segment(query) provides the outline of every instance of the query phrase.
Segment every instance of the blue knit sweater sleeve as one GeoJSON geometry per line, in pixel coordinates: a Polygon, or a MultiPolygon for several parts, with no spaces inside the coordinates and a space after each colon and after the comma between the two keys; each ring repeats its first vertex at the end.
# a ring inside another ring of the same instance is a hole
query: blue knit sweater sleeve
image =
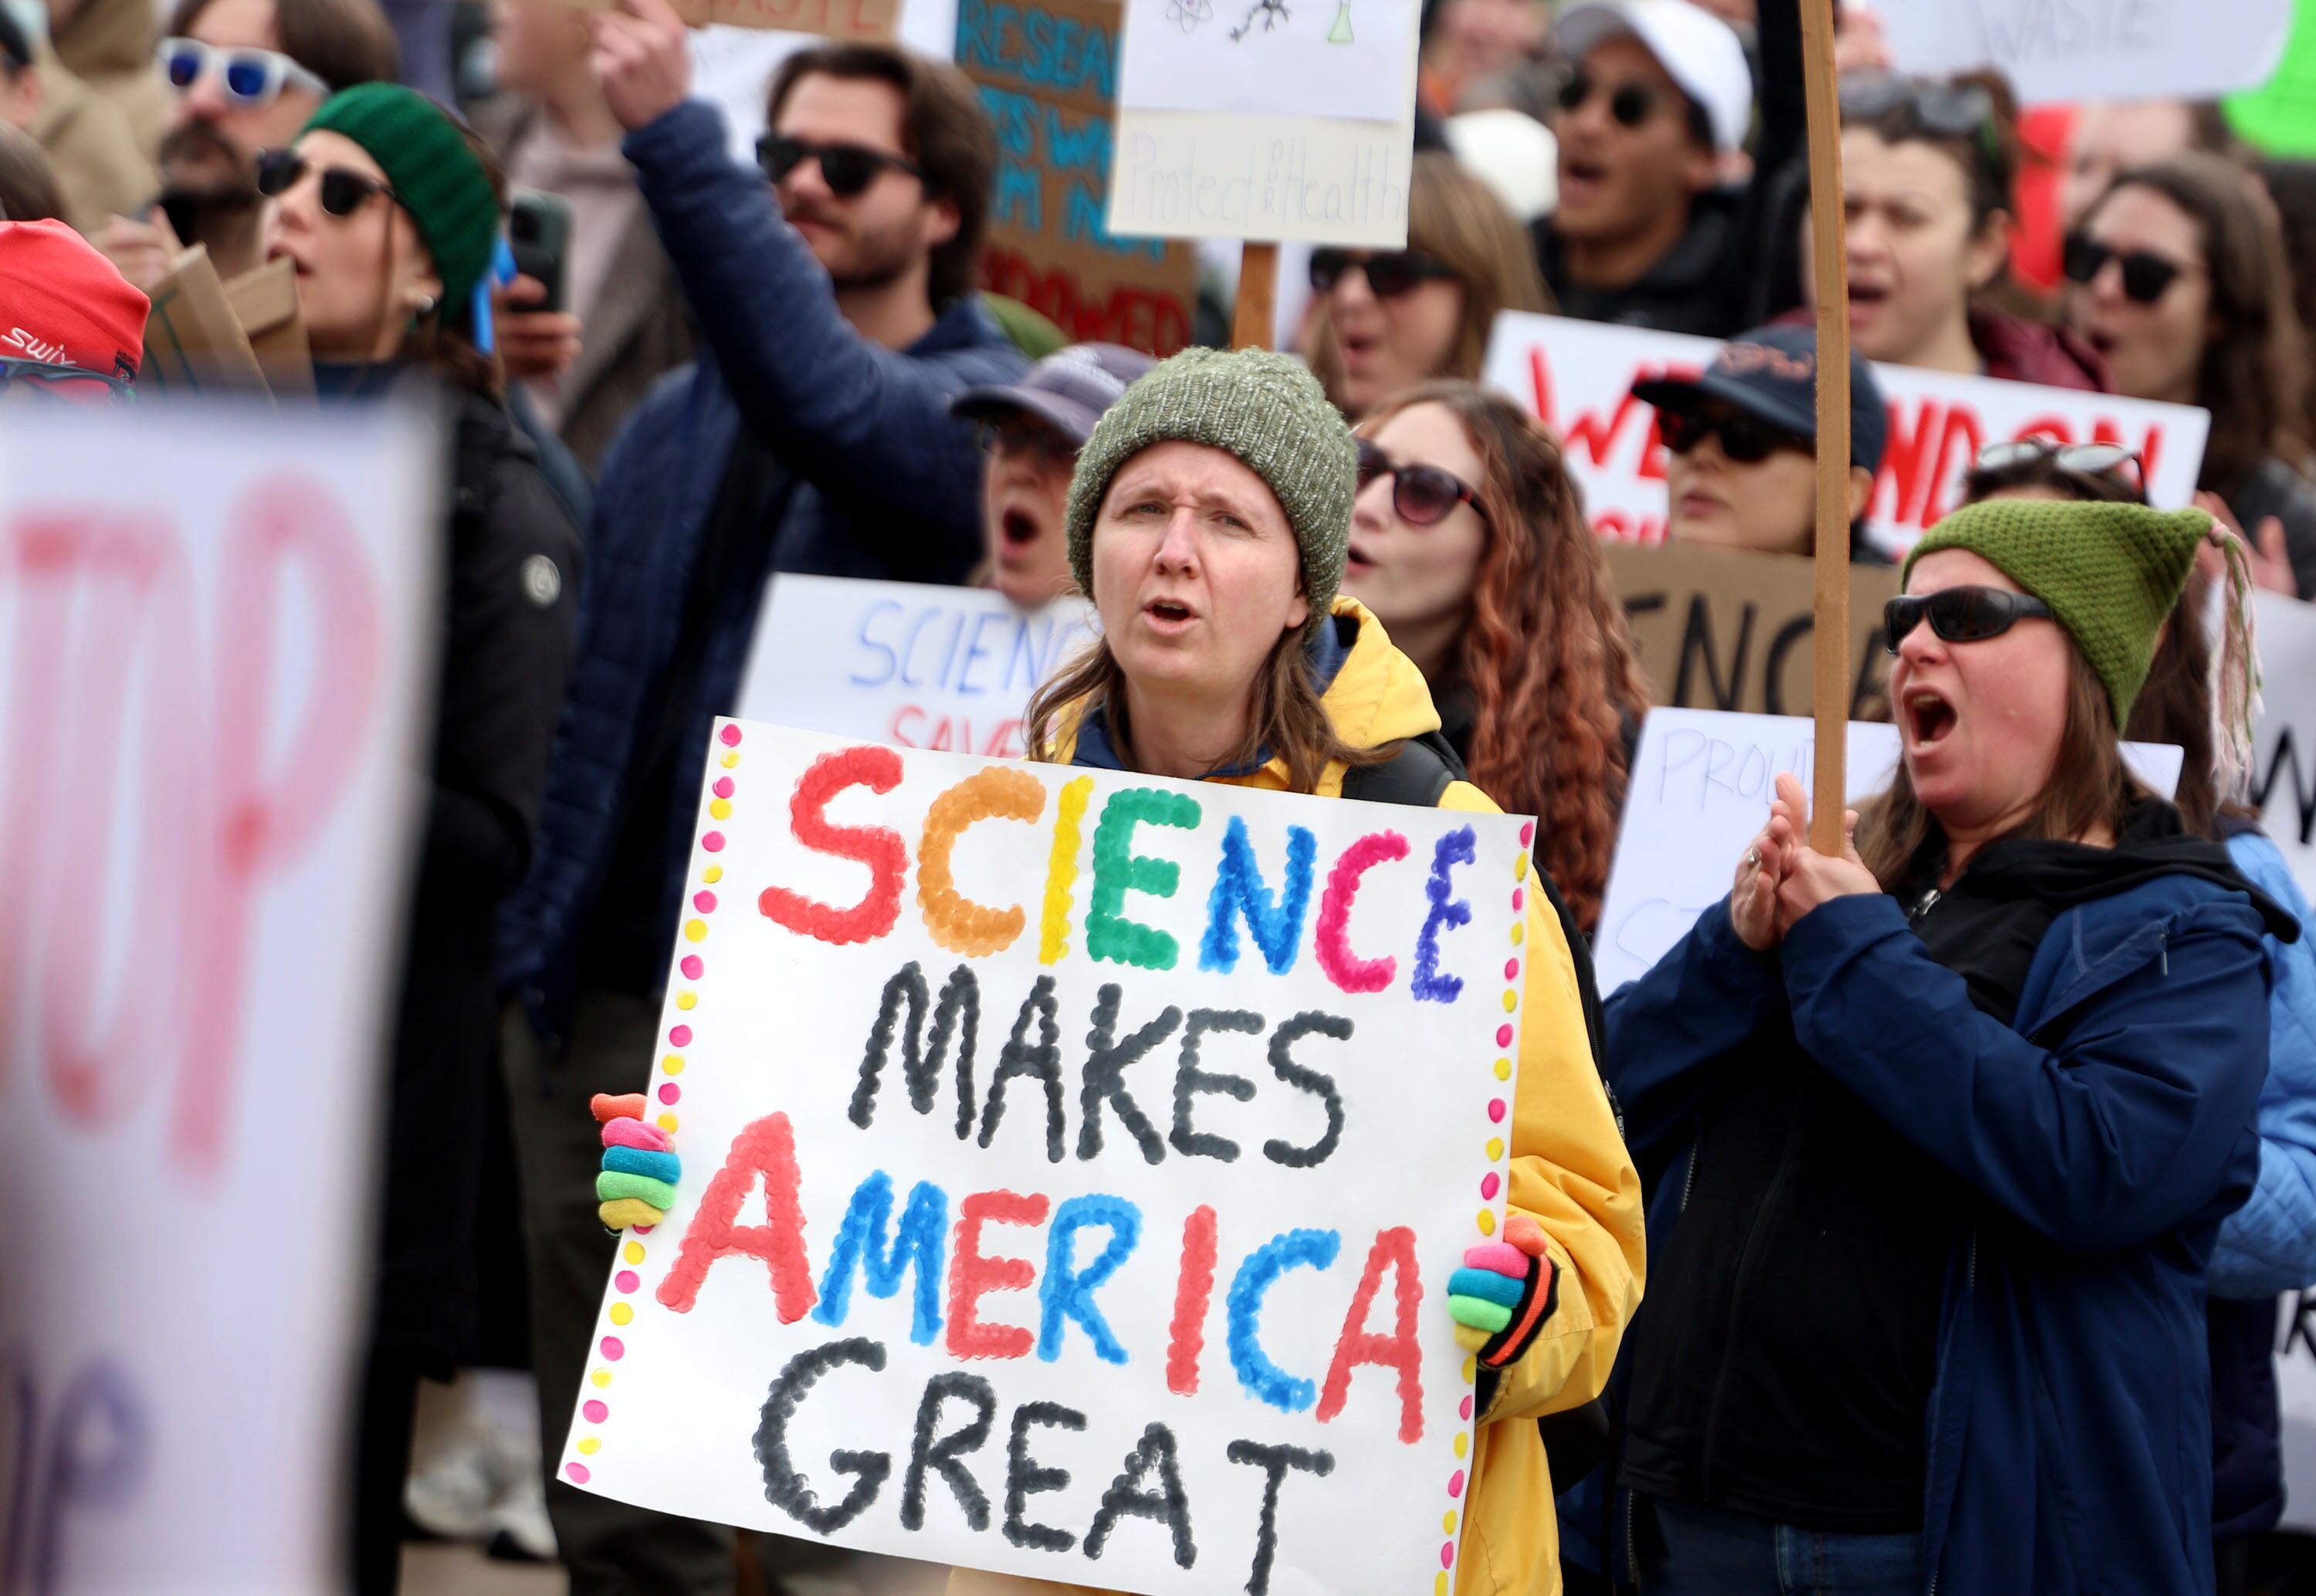
{"type": "Polygon", "coordinates": [[[2242,874],[2298,918],[2303,939],[2289,944],[2265,939],[2273,967],[2269,1071],[2258,1104],[2258,1123],[2261,1141],[2257,1184],[2246,1204],[2223,1223],[2210,1264],[2210,1290],[2214,1296],[2263,1298],[2316,1283],[2316,945],[2310,908],[2276,847],[2264,835],[2247,831],[2227,843],[2231,854],[2242,874]]]}

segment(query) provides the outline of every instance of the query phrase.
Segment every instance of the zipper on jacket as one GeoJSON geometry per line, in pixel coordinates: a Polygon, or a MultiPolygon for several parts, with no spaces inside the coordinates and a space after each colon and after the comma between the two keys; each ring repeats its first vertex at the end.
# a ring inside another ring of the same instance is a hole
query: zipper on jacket
{"type": "Polygon", "coordinates": [[[1702,1126],[1693,1140],[1684,1178],[1684,1182],[1677,1209],[1677,1214],[1685,1212],[1689,1201],[1698,1162],[1701,1157],[1703,1130],[1702,1126]]]}
{"type": "Polygon", "coordinates": [[[2161,975],[2168,977],[2168,929],[2159,933],[2158,940],[2159,956],[2161,975]]]}

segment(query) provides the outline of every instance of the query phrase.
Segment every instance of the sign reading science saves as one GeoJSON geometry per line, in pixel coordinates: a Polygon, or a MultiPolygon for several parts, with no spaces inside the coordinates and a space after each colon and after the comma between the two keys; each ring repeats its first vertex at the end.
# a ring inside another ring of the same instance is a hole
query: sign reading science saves
{"type": "Polygon", "coordinates": [[[717,723],[647,1112],[689,1164],[664,1224],[623,1240],[559,1472],[580,1486],[652,1508],[966,1566],[1144,1592],[1430,1591],[1456,1565],[1475,1390],[1444,1301],[1448,1274],[1500,1225],[1508,1178],[1530,821],[868,746],[735,721],[717,723]]]}

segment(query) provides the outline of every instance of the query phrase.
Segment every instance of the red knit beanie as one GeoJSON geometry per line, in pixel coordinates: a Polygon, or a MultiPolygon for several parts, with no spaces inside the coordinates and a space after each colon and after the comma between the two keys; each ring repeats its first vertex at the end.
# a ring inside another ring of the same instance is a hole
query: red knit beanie
{"type": "MultiPolygon", "coordinates": [[[[0,222],[0,358],[79,369],[123,381],[135,379],[139,368],[149,302],[106,258],[61,221],[0,222]]],[[[92,396],[105,397],[110,392],[90,384],[92,396]]]]}

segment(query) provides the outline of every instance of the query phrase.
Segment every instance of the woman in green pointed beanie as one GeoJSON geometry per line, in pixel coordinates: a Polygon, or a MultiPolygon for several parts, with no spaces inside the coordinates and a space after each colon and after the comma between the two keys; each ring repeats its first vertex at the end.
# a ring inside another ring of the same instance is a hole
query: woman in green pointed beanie
{"type": "Polygon", "coordinates": [[[427,97],[400,85],[374,82],[335,93],[320,106],[293,145],[259,156],[259,186],[274,202],[265,228],[266,255],[293,262],[302,319],[316,363],[362,366],[415,359],[438,366],[469,387],[492,391],[498,386],[475,308],[498,246],[505,183],[482,143],[427,97]]]}
{"type": "Polygon", "coordinates": [[[2206,1268],[2222,1219],[2245,1201],[2258,1165],[2254,1113],[2268,1064],[2267,931],[2289,942],[2297,925],[2129,771],[2119,738],[2211,518],[2126,504],[1998,500],[1951,513],[1916,545],[1885,618],[1902,756],[1888,789],[1848,817],[1838,852],[1811,848],[1802,784],[1784,776],[1768,823],[1738,861],[1733,894],[1606,1010],[1611,1077],[1640,1166],[1662,1171],[1650,1230],[1652,1310],[1635,1327],[1620,1484],[1634,1492],[1633,1553],[1652,1596],[1775,1591],[1777,1550],[1799,1538],[1840,1592],[2213,1592],[2206,1268]]]}

